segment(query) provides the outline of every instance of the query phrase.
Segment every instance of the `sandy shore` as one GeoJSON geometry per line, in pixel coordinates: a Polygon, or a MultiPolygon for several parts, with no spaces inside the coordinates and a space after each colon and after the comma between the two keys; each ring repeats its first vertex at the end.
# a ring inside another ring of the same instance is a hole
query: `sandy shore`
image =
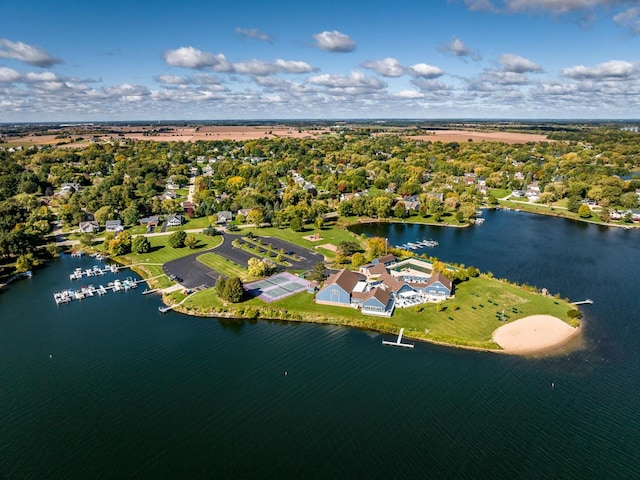
{"type": "Polygon", "coordinates": [[[502,326],[495,330],[493,334],[493,340],[504,349],[505,353],[522,354],[539,352],[563,344],[579,332],[579,328],[572,327],[558,318],[550,315],[533,315],[502,326]]]}

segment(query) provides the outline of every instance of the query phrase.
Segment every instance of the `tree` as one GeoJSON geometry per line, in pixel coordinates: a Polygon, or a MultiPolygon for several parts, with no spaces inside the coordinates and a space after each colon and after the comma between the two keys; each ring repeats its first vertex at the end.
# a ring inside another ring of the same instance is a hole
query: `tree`
{"type": "Polygon", "coordinates": [[[198,243],[198,239],[193,235],[188,235],[184,240],[184,245],[190,249],[192,249],[196,247],[198,243]]]}
{"type": "Polygon", "coordinates": [[[338,242],[337,248],[338,252],[344,256],[350,256],[357,252],[362,251],[361,246],[357,242],[351,241],[343,241],[338,242]]]}
{"type": "Polygon", "coordinates": [[[366,259],[364,255],[361,253],[357,252],[352,255],[352,260],[351,260],[353,268],[358,268],[366,263],[366,259]]]}
{"type": "Polygon", "coordinates": [[[409,215],[408,214],[405,204],[402,202],[398,202],[394,209],[394,216],[397,218],[405,218],[409,215]]]}
{"type": "Polygon", "coordinates": [[[133,253],[142,254],[150,252],[151,246],[150,242],[147,237],[141,235],[133,238],[131,248],[133,253]]]}
{"type": "Polygon", "coordinates": [[[34,257],[33,253],[27,253],[19,256],[16,261],[15,268],[17,273],[25,272],[32,269],[38,263],[36,258],[34,257]]]}
{"type": "Polygon", "coordinates": [[[174,248],[181,248],[185,246],[185,242],[187,235],[183,230],[179,230],[172,233],[169,237],[168,241],[168,245],[174,248]]]}
{"type": "Polygon", "coordinates": [[[245,295],[245,291],[243,287],[243,284],[239,277],[231,277],[226,280],[223,294],[223,298],[228,301],[233,303],[237,303],[241,301],[245,295]]]}
{"type": "Polygon", "coordinates": [[[275,266],[271,260],[267,259],[260,259],[253,257],[248,260],[248,273],[253,276],[258,277],[262,277],[271,274],[275,270],[275,266]]]}
{"type": "Polygon", "coordinates": [[[386,254],[387,248],[387,239],[380,237],[373,237],[368,239],[366,250],[366,257],[368,261],[386,254]]]}
{"type": "Polygon", "coordinates": [[[590,207],[586,204],[582,204],[579,208],[578,211],[578,215],[582,218],[589,218],[591,215],[591,211],[590,207]]]}
{"type": "Polygon", "coordinates": [[[109,242],[109,249],[112,255],[117,256],[124,255],[131,252],[132,243],[131,234],[127,231],[122,231],[116,235],[114,239],[109,242]]]}
{"type": "Polygon", "coordinates": [[[253,224],[257,226],[264,222],[264,214],[262,210],[258,209],[253,209],[248,212],[247,217],[247,222],[253,224]]]}
{"type": "Polygon", "coordinates": [[[570,196],[567,200],[567,208],[570,212],[575,213],[577,213],[580,207],[581,203],[581,199],[579,196],[573,195],[575,196],[570,196]]]}
{"type": "Polygon", "coordinates": [[[303,230],[303,224],[301,218],[297,216],[296,216],[291,219],[290,223],[290,227],[293,231],[298,232],[304,231],[303,230]]]}
{"type": "Polygon", "coordinates": [[[326,269],[324,263],[318,261],[314,266],[310,273],[308,274],[307,278],[312,281],[320,283],[326,278],[326,269]]]}

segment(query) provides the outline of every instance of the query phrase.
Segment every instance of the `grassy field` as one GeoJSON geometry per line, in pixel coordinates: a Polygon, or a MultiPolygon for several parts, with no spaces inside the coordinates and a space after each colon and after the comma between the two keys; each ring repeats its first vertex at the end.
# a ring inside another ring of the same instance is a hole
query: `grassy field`
{"type": "Polygon", "coordinates": [[[254,278],[249,275],[246,269],[224,258],[223,257],[212,252],[207,252],[195,258],[200,262],[227,277],[237,276],[244,282],[255,280],[254,278]]]}
{"type": "MultiPolygon", "coordinates": [[[[272,236],[292,243],[303,247],[309,250],[316,251],[323,254],[330,259],[335,258],[335,253],[329,250],[314,248],[320,245],[329,243],[337,246],[341,241],[353,241],[360,242],[360,237],[338,226],[330,226],[319,230],[316,228],[308,228],[301,232],[295,232],[288,228],[277,228],[273,227],[257,228],[250,228],[242,229],[242,234],[246,235],[250,231],[257,236],[266,237],[272,236]],[[318,232],[323,240],[313,242],[302,238],[308,236],[318,232]]],[[[264,240],[268,243],[268,239],[264,240]]]]}
{"type": "Polygon", "coordinates": [[[185,303],[185,308],[194,312],[205,313],[214,310],[225,313],[235,313],[248,318],[258,317],[346,325],[383,332],[396,333],[404,326],[406,338],[422,339],[451,345],[487,349],[500,349],[491,339],[493,331],[503,324],[531,315],[542,314],[553,315],[570,324],[567,313],[572,308],[567,302],[494,279],[479,276],[461,284],[457,287],[455,299],[447,300],[439,307],[434,303],[396,310],[391,318],[368,316],[353,308],[314,304],[312,294],[305,292],[268,304],[254,298],[237,305],[228,305],[218,299],[213,290],[200,292],[185,303]]]}

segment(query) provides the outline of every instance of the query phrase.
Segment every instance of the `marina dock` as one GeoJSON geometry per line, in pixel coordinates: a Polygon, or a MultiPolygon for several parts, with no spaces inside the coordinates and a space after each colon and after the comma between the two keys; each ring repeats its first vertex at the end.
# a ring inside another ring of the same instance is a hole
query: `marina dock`
{"type": "Polygon", "coordinates": [[[395,346],[407,348],[414,348],[414,344],[402,343],[402,339],[404,331],[404,328],[401,328],[397,339],[395,342],[391,341],[383,340],[382,343],[384,345],[395,346]]]}
{"type": "Polygon", "coordinates": [[[110,292],[127,291],[137,288],[138,284],[143,282],[145,280],[135,280],[130,277],[124,280],[117,279],[107,284],[107,286],[102,285],[96,286],[92,285],[84,286],[79,289],[68,289],[56,292],[53,293],[54,301],[58,304],[70,303],[75,300],[81,300],[95,295],[102,296],[110,292]]]}
{"type": "Polygon", "coordinates": [[[107,273],[116,273],[122,268],[117,265],[113,264],[102,268],[96,265],[92,268],[87,269],[77,268],[69,276],[71,280],[76,280],[84,278],[82,277],[101,276],[107,273]]]}

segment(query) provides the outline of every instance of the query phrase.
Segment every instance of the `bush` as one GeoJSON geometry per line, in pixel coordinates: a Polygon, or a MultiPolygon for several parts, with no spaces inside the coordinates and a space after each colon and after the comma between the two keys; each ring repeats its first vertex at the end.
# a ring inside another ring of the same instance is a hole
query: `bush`
{"type": "Polygon", "coordinates": [[[578,319],[582,318],[582,313],[579,309],[575,309],[571,308],[567,313],[567,316],[571,319],[578,319]]]}

